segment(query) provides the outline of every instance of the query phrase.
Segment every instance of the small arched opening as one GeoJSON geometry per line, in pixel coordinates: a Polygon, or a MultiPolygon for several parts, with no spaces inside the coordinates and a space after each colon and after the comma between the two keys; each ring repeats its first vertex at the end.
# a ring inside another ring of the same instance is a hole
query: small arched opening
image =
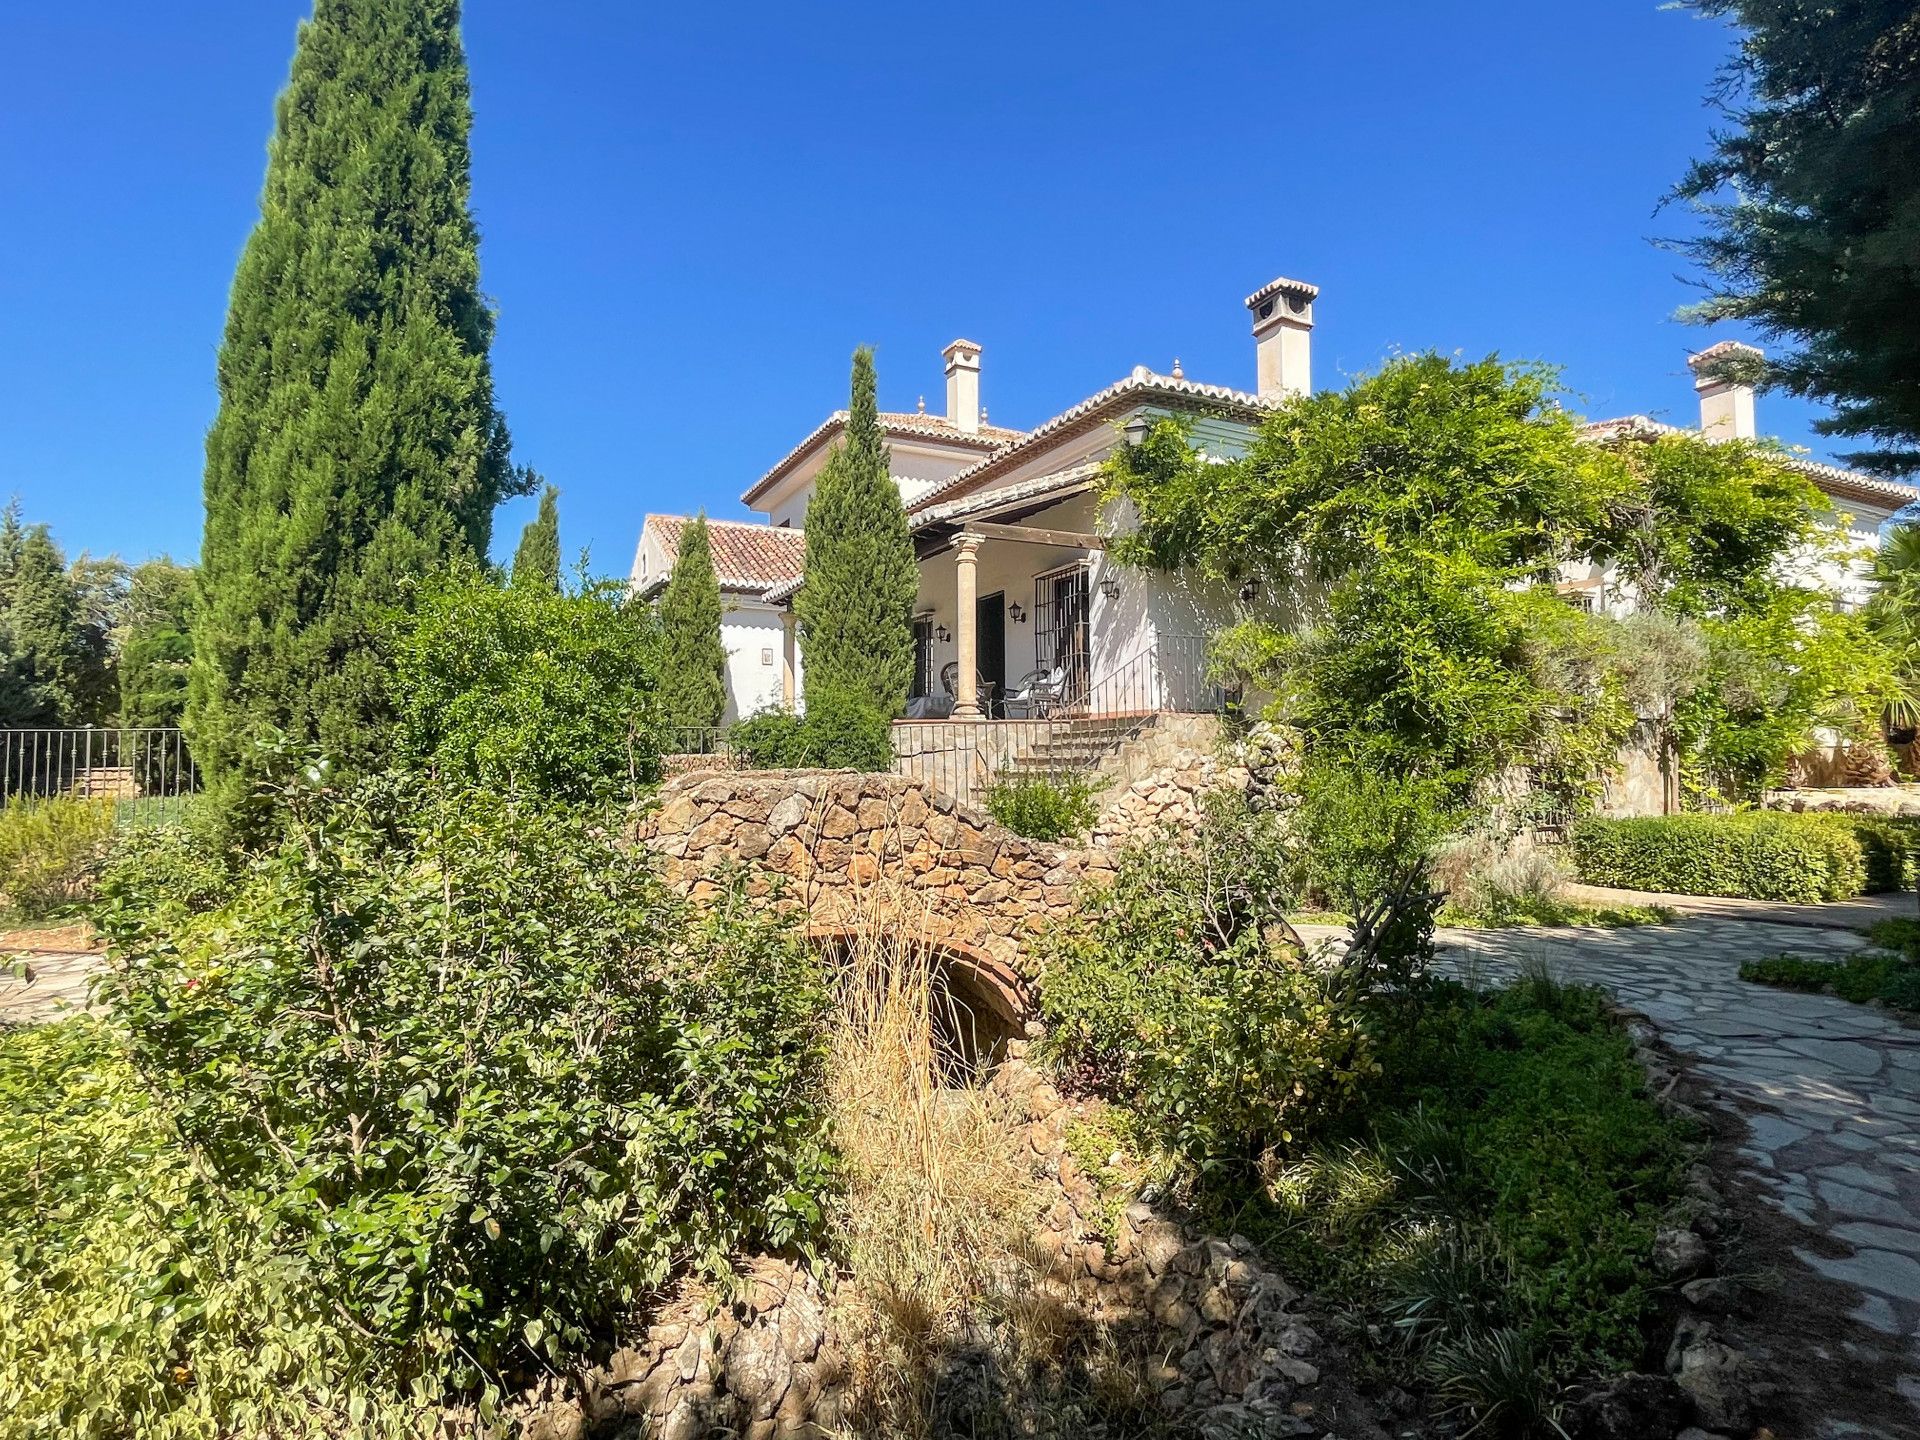
{"type": "Polygon", "coordinates": [[[925,1008],[934,1060],[943,1083],[955,1086],[976,1085],[988,1078],[1006,1058],[1008,1044],[1024,1036],[1027,1001],[1024,985],[1010,968],[961,944],[925,938],[874,944],[864,935],[842,929],[815,929],[809,937],[834,968],[842,987],[872,984],[877,975],[888,971],[904,979],[899,989],[925,1008]]]}

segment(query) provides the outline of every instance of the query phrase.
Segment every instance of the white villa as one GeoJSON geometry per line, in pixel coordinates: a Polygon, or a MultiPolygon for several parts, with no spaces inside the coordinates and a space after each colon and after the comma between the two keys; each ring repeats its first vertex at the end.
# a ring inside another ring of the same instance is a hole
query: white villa
{"type": "MultiPolygon", "coordinates": [[[[1205,383],[1140,367],[1028,431],[990,425],[981,402],[981,346],[961,339],[945,348],[945,413],[882,413],[880,417],[918,550],[917,671],[908,720],[1006,720],[1214,710],[1222,698],[1206,680],[1202,637],[1233,614],[1241,597],[1204,589],[1181,575],[1147,574],[1108,563],[1104,541],[1125,518],[1102,510],[1096,492],[1099,465],[1117,446],[1139,442],[1159,416],[1188,415],[1197,445],[1224,457],[1242,452],[1262,416],[1290,394],[1309,391],[1316,286],[1280,277],[1246,297],[1254,342],[1252,391],[1205,383]]],[[[790,601],[801,585],[801,528],[816,478],[847,419],[836,410],[747,489],[742,499],[764,522],[711,522],[727,613],[729,720],[775,704],[797,705],[802,663],[790,601]]],[[[1876,543],[1878,527],[1920,490],[1814,462],[1794,461],[1834,500],[1862,544],[1876,543]]],[[[1733,341],[1693,356],[1702,430],[1713,436],[1755,436],[1754,391],[1718,376],[1733,341]]],[[[684,518],[649,514],[642,529],[632,579],[643,593],[666,583],[684,518]]],[[[1571,574],[1562,588],[1573,603],[1610,604],[1604,574],[1571,574]]],[[[1595,439],[1630,430],[1649,434],[1678,429],[1641,415],[1590,424],[1595,439]]]]}

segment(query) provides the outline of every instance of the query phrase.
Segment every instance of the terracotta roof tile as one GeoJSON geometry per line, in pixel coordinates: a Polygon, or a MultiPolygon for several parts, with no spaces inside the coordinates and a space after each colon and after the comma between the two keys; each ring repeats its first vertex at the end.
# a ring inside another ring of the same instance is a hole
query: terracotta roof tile
{"type": "MultiPolygon", "coordinates": [[[[708,519],[708,525],[716,574],[721,588],[758,592],[800,576],[804,554],[803,530],[758,523],[708,519]]],[[[676,555],[684,529],[691,517],[648,514],[643,528],[657,534],[667,555],[676,555]]]]}
{"type": "MultiPolygon", "coordinates": [[[[983,423],[975,432],[965,432],[942,416],[916,412],[880,412],[877,417],[884,432],[891,437],[932,439],[983,454],[1024,437],[1025,431],[983,423]]],[[[750,506],[810,452],[836,438],[844,427],[848,412],[838,409],[805,437],[742,495],[742,501],[750,506]]]]}

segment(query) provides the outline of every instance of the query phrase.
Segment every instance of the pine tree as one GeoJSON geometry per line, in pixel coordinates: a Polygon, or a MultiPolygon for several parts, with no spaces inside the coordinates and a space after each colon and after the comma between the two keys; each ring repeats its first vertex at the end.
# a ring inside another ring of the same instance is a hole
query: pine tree
{"type": "Polygon", "coordinates": [[[557,508],[558,489],[548,484],[542,493],[536,518],[524,528],[512,563],[511,582],[516,587],[537,587],[556,594],[560,588],[560,553],[557,508]]]}
{"type": "Polygon", "coordinates": [[[132,572],[126,603],[126,627],[119,658],[120,725],[137,728],[178,726],[184,713],[192,649],[190,634],[195,571],[162,558],[141,565],[132,572]]]}
{"type": "Polygon", "coordinates": [[[253,743],[275,730],[353,766],[386,754],[391,705],[375,635],[422,575],[486,554],[494,506],[514,486],[505,427],[494,406],[488,351],[494,322],[478,288],[477,232],[468,210],[470,97],[455,0],[315,0],[314,17],[302,25],[270,152],[260,216],[237,269],[218,366],[219,412],[207,442],[204,537],[188,716],[198,755],[229,800],[242,796],[262,768],[253,743]]]}
{"type": "Polygon", "coordinates": [[[44,524],[23,525],[16,502],[0,516],[0,642],[6,661],[0,680],[0,724],[29,727],[65,727],[84,723],[93,717],[82,715],[88,658],[81,633],[81,604],[59,547],[44,524]]]}
{"type": "Polygon", "coordinates": [[[718,726],[726,709],[725,676],[726,654],[721,640],[721,600],[712,554],[709,528],[704,513],[682,529],[676,559],[660,605],[660,677],[656,696],[662,723],[670,732],[678,727],[703,728],[718,726]]]}
{"type": "Polygon", "coordinates": [[[1741,26],[1740,48],[1720,87],[1734,124],[1714,134],[1712,154],[1695,165],[1677,192],[1705,213],[1706,233],[1678,244],[1704,267],[1711,297],[1692,308],[1692,318],[1749,320],[1769,336],[1800,341],[1800,349],[1771,357],[1754,377],[1835,405],[1835,413],[1815,426],[1824,434],[1874,439],[1881,447],[1848,458],[1894,473],[1920,470],[1920,159],[1920,15],[1908,0],[1867,0],[1845,5],[1808,5],[1799,0],[1688,0],[1694,9],[1741,26]]]}
{"type": "Polygon", "coordinates": [[[902,497],[890,474],[890,456],[878,422],[873,352],[862,346],[853,358],[850,405],[843,441],[834,448],[820,474],[805,517],[804,586],[794,600],[804,644],[804,682],[808,708],[857,697],[889,719],[901,713],[913,678],[912,612],[918,589],[918,570],[902,497]]]}

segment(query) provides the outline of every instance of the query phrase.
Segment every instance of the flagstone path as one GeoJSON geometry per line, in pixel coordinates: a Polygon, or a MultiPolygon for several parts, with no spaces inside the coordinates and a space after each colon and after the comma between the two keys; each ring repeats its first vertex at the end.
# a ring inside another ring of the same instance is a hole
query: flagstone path
{"type": "MultiPolygon", "coordinates": [[[[1781,953],[1838,960],[1868,943],[1839,924],[1858,923],[1858,906],[1795,907],[1791,916],[1761,920],[1692,913],[1666,925],[1612,929],[1578,927],[1497,931],[1445,930],[1438,937],[1442,964],[1470,981],[1503,979],[1542,959],[1560,979],[1601,985],[1652,1023],[1666,1043],[1688,1057],[1715,1104],[1742,1115],[1750,1129],[1737,1161],[1767,1204],[1838,1244],[1794,1245],[1794,1259],[1840,1285],[1855,1299],[1850,1318],[1881,1333],[1899,1359],[1898,1391],[1920,1409],[1920,1029],[1883,1010],[1739,980],[1741,961],[1781,953]],[[1825,910],[1837,926],[1820,925],[1825,910]]],[[[1842,1425],[1821,1434],[1867,1434],[1842,1425]]]]}
{"type": "Polygon", "coordinates": [[[105,962],[105,957],[95,952],[38,952],[22,955],[0,951],[0,1026],[41,1023],[88,1007],[91,977],[105,962]]]}

